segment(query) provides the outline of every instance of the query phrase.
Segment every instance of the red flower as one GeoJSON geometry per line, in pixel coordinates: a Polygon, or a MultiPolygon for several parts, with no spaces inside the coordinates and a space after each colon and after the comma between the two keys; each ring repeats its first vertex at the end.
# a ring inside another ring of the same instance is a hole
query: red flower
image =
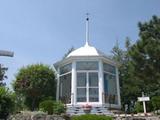
{"type": "Polygon", "coordinates": [[[92,107],[92,106],[88,104],[82,106],[85,110],[86,108],[91,109],[92,107]]]}

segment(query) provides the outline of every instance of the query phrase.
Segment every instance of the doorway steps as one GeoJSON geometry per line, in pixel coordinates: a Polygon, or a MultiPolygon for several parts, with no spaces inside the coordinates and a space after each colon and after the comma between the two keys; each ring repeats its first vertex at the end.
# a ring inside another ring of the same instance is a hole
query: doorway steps
{"type": "MultiPolygon", "coordinates": [[[[90,114],[105,115],[112,115],[114,114],[110,111],[109,111],[107,107],[100,106],[96,107],[95,105],[95,107],[93,106],[91,110],[90,114]]],[[[84,111],[82,106],[67,106],[67,111],[66,112],[67,114],[72,116],[75,115],[81,115],[86,114],[84,111]]]]}

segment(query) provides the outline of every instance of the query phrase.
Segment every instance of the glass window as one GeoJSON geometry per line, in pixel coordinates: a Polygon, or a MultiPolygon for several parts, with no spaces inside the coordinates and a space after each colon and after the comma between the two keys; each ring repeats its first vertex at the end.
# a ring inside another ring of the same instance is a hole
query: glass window
{"type": "Polygon", "coordinates": [[[79,70],[98,70],[98,62],[96,61],[78,61],[76,64],[76,69],[79,70]]]}
{"type": "Polygon", "coordinates": [[[86,73],[77,73],[77,87],[82,87],[86,86],[86,73]]]}
{"type": "Polygon", "coordinates": [[[71,71],[72,69],[72,64],[68,64],[66,65],[65,65],[61,67],[60,68],[60,74],[63,74],[71,71]]]}
{"type": "Polygon", "coordinates": [[[108,78],[106,77],[108,77],[106,72],[105,74],[104,72],[104,89],[105,93],[108,93],[108,78]]]}
{"type": "Polygon", "coordinates": [[[113,74],[117,73],[116,72],[116,70],[115,66],[109,65],[111,64],[104,63],[103,66],[104,71],[109,72],[113,74]]]}
{"type": "Polygon", "coordinates": [[[117,104],[118,100],[117,93],[117,88],[116,77],[117,76],[113,75],[107,73],[104,73],[104,87],[105,95],[104,93],[105,97],[105,102],[108,103],[117,104]]]}
{"type": "Polygon", "coordinates": [[[99,101],[98,97],[99,99],[99,95],[98,88],[89,88],[89,102],[98,102],[99,101]]]}
{"type": "Polygon", "coordinates": [[[89,75],[89,86],[95,87],[93,86],[97,87],[98,85],[98,72],[90,72],[89,75]]]}
{"type": "Polygon", "coordinates": [[[67,74],[60,77],[60,81],[59,85],[60,83],[59,90],[60,96],[59,97],[61,98],[59,99],[65,102],[70,103],[71,101],[70,102],[71,98],[71,73],[69,74],[67,74]]]}
{"type": "Polygon", "coordinates": [[[77,88],[77,102],[86,102],[86,88],[77,88]]]}

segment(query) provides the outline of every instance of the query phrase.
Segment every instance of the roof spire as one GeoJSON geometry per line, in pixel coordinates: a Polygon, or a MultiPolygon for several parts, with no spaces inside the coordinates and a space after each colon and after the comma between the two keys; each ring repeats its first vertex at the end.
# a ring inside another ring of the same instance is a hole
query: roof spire
{"type": "Polygon", "coordinates": [[[86,39],[85,46],[88,46],[89,44],[89,13],[86,13],[86,39]]]}

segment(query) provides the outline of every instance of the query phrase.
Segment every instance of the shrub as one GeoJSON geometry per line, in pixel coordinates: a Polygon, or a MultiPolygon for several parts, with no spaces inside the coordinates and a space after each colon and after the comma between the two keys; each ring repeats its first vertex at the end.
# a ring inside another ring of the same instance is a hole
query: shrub
{"type": "Polygon", "coordinates": [[[65,113],[66,109],[63,103],[59,101],[60,102],[54,102],[53,111],[56,115],[57,114],[65,113]]]}
{"type": "Polygon", "coordinates": [[[142,103],[138,102],[136,102],[134,110],[136,111],[134,112],[140,113],[138,112],[143,112],[143,107],[142,103]]]}
{"type": "Polygon", "coordinates": [[[54,113],[55,114],[60,114],[65,112],[65,108],[63,103],[62,102],[58,102],[51,100],[45,100],[41,102],[39,106],[39,109],[44,112],[46,112],[50,115],[54,113]]]}
{"type": "Polygon", "coordinates": [[[39,109],[43,111],[43,112],[47,112],[49,115],[53,114],[53,110],[54,102],[53,100],[44,100],[46,101],[42,101],[39,106],[39,109]]]}
{"type": "Polygon", "coordinates": [[[156,110],[160,109],[160,96],[156,96],[152,97],[151,101],[153,106],[154,110],[156,110]]]}
{"type": "Polygon", "coordinates": [[[14,105],[14,101],[12,93],[6,88],[4,87],[0,87],[0,119],[6,119],[6,118],[9,114],[10,113],[14,112],[13,111],[14,105]]]}
{"type": "Polygon", "coordinates": [[[108,116],[100,115],[86,114],[87,115],[73,116],[72,115],[71,120],[113,120],[113,118],[108,116]]]}

